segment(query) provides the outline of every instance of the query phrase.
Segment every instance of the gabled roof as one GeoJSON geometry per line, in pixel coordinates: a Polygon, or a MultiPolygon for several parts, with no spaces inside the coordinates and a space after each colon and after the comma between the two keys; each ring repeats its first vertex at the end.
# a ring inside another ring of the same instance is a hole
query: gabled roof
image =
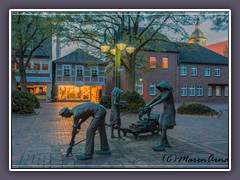
{"type": "Polygon", "coordinates": [[[143,49],[145,50],[143,51],[152,51],[167,52],[179,52],[179,51],[176,47],[175,43],[171,42],[161,41],[151,41],[149,42],[145,45],[143,49]]]}
{"type": "Polygon", "coordinates": [[[228,65],[228,58],[214,52],[208,49],[197,44],[193,44],[181,43],[179,47],[179,61],[183,63],[187,63],[206,64],[213,64],[228,65]]]}
{"type": "Polygon", "coordinates": [[[228,58],[223,56],[208,49],[197,44],[182,43],[178,43],[161,41],[162,42],[149,42],[144,49],[146,51],[151,51],[168,52],[179,53],[179,61],[183,63],[187,63],[206,64],[213,64],[228,65],[228,58]]]}
{"type": "Polygon", "coordinates": [[[93,56],[92,56],[80,49],[78,49],[52,62],[57,63],[63,63],[80,64],[98,64],[105,65],[105,62],[93,56]]]}
{"type": "Polygon", "coordinates": [[[228,40],[225,41],[217,43],[213,44],[212,44],[205,46],[206,48],[217,53],[221,55],[224,55],[224,52],[227,47],[228,49],[228,40]]]}

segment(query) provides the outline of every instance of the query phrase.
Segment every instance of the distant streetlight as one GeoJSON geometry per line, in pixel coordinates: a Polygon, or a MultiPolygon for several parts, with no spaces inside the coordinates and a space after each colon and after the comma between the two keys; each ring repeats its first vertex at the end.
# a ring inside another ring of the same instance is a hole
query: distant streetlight
{"type": "MultiPolygon", "coordinates": [[[[110,49],[111,54],[115,55],[115,87],[121,88],[120,87],[120,74],[119,67],[120,69],[121,51],[125,49],[126,49],[126,52],[131,54],[132,53],[134,52],[135,48],[131,43],[129,43],[127,47],[127,45],[122,39],[122,33],[123,33],[121,28],[119,28],[117,32],[113,27],[107,27],[104,32],[104,41],[100,46],[101,51],[104,52],[108,52],[110,49]],[[107,43],[106,38],[106,34],[107,30],[110,30],[111,28],[114,32],[114,44],[112,47],[107,43]]],[[[130,34],[130,42],[131,42],[131,32],[129,32],[130,34]]]]}

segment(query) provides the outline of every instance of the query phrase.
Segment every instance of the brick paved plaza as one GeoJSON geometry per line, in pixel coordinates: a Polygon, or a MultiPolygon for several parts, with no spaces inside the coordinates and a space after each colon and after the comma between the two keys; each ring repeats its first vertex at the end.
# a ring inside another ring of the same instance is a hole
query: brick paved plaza
{"type": "MultiPolygon", "coordinates": [[[[37,109],[37,113],[33,115],[12,115],[11,122],[11,135],[10,139],[11,147],[11,168],[14,170],[40,168],[47,169],[51,168],[58,169],[109,169],[107,168],[116,169],[136,168],[153,169],[229,169],[229,148],[228,144],[229,140],[228,104],[207,104],[211,107],[217,110],[222,110],[223,114],[219,119],[215,117],[201,117],[177,115],[176,119],[177,125],[174,129],[168,131],[169,141],[172,147],[162,152],[156,152],[152,151],[152,147],[158,141],[160,134],[154,135],[150,133],[140,134],[136,140],[132,134],[127,134],[124,140],[112,139],[108,138],[112,154],[110,155],[94,155],[92,160],[76,160],[75,155],[84,152],[85,141],[81,143],[73,148],[73,156],[65,157],[67,148],[70,141],[73,120],[62,118],[58,115],[60,109],[65,106],[73,107],[79,103],[73,102],[63,103],[60,102],[56,103],[41,103],[41,108],[37,109]]],[[[128,127],[132,122],[136,122],[138,118],[138,114],[128,114],[122,117],[122,127],[128,127]]],[[[88,124],[86,121],[82,126],[80,133],[76,137],[76,142],[85,139],[85,134],[88,124]]],[[[99,135],[97,134],[95,138],[95,149],[99,149],[99,135]]],[[[161,113],[162,105],[154,107],[153,111],[161,113]]],[[[110,112],[108,111],[105,123],[109,123],[110,112]]],[[[108,137],[110,137],[110,128],[107,128],[108,137]]]]}

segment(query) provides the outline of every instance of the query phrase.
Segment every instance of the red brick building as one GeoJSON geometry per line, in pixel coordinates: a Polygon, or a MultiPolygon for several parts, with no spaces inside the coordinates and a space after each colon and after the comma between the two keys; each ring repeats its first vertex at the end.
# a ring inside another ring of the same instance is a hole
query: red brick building
{"type": "Polygon", "coordinates": [[[228,50],[229,46],[228,44],[228,40],[220,42],[214,44],[208,45],[207,44],[206,48],[219,54],[223,56],[228,56],[228,50]]]}
{"type": "MultiPolygon", "coordinates": [[[[190,44],[184,43],[178,44],[162,42],[162,46],[164,47],[164,51],[159,51],[159,47],[155,47],[153,41],[149,46],[153,48],[146,50],[142,55],[137,57],[136,72],[136,91],[143,97],[146,102],[150,101],[154,96],[160,92],[154,86],[164,79],[169,82],[174,89],[174,97],[176,102],[228,102],[228,93],[229,75],[228,58],[225,57],[197,44],[190,44]]],[[[121,81],[121,89],[127,92],[128,83],[128,79],[125,72],[122,72],[121,81]]],[[[112,87],[112,76],[107,76],[106,94],[110,94],[112,87]]]]}

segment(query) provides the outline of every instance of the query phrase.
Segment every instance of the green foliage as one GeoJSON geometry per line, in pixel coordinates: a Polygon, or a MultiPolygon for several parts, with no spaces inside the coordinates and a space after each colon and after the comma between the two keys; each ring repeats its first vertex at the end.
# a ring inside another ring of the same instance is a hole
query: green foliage
{"type": "Polygon", "coordinates": [[[219,113],[213,109],[212,109],[209,107],[202,104],[196,103],[192,103],[186,104],[188,103],[184,103],[177,109],[177,113],[179,114],[196,115],[219,115],[219,113]]]}
{"type": "Polygon", "coordinates": [[[34,112],[34,108],[39,108],[40,106],[40,104],[36,96],[32,94],[25,92],[17,90],[13,91],[12,92],[12,112],[14,113],[23,114],[27,114],[32,113],[34,112]]]}
{"type": "Polygon", "coordinates": [[[100,99],[100,104],[104,106],[104,107],[109,109],[110,107],[111,109],[111,96],[109,95],[104,95],[106,96],[102,96],[100,99]]]}
{"type": "MultiPolygon", "coordinates": [[[[130,91],[123,93],[121,96],[121,100],[122,100],[126,101],[127,105],[127,109],[126,110],[132,112],[137,112],[137,110],[145,105],[145,101],[143,99],[141,95],[139,95],[136,91],[128,92],[130,91]]],[[[124,112],[125,109],[123,109],[124,112]]]]}

